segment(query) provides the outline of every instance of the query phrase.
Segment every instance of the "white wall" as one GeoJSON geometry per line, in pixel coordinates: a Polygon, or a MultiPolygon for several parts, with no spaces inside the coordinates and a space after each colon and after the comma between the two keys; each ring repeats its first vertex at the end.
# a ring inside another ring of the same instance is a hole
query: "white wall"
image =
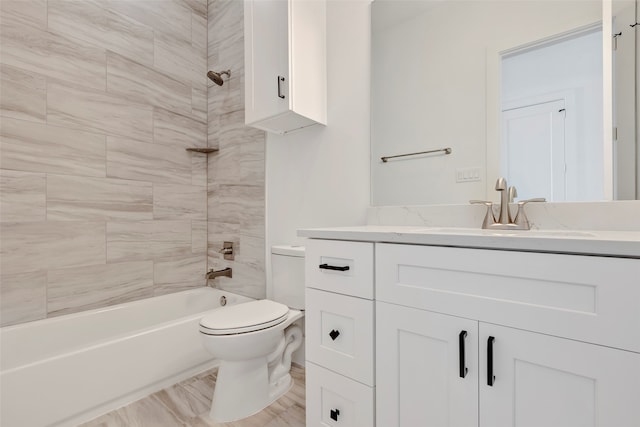
{"type": "MultiPolygon", "coordinates": [[[[267,252],[272,244],[303,243],[296,235],[297,228],[364,224],[369,203],[369,132],[370,98],[369,93],[370,77],[370,2],[366,0],[328,1],[327,10],[327,46],[328,126],[317,126],[284,136],[268,134],[266,152],[266,206],[267,252]]],[[[267,294],[270,295],[270,263],[267,263],[267,294]]]]}

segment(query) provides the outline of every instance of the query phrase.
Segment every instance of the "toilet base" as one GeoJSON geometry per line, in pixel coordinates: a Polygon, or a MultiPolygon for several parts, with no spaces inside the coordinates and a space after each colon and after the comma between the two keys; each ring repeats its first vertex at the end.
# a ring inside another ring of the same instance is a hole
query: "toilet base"
{"type": "Polygon", "coordinates": [[[232,422],[256,414],[268,406],[287,392],[293,384],[293,380],[289,374],[279,380],[274,388],[270,385],[268,379],[268,369],[266,359],[238,362],[226,362],[219,368],[209,417],[215,422],[232,422]]]}

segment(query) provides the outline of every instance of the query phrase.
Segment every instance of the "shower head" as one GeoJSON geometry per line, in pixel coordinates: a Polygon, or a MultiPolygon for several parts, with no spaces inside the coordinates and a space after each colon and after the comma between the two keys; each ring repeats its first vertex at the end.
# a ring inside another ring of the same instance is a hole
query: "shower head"
{"type": "Polygon", "coordinates": [[[225,76],[230,77],[230,70],[226,70],[226,71],[217,72],[213,71],[208,71],[207,76],[210,79],[216,84],[220,86],[222,86],[224,82],[222,78],[222,75],[227,75],[225,76]]]}

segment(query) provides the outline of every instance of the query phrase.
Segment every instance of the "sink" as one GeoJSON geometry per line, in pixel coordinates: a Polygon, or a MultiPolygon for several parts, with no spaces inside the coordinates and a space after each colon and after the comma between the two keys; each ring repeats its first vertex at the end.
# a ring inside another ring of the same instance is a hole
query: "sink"
{"type": "Polygon", "coordinates": [[[582,238],[597,237],[592,233],[582,231],[564,230],[510,230],[488,229],[465,228],[447,227],[429,227],[413,230],[417,233],[440,234],[470,235],[475,236],[490,236],[533,237],[568,238],[577,237],[582,238]]]}

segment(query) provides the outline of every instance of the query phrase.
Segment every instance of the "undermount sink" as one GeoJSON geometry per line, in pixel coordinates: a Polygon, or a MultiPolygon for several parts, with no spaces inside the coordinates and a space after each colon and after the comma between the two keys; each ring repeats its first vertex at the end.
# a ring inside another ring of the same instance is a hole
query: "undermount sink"
{"type": "Polygon", "coordinates": [[[506,236],[529,237],[550,237],[563,238],[582,237],[580,238],[597,237],[592,233],[582,231],[564,230],[510,230],[488,229],[462,228],[450,227],[428,227],[430,228],[416,229],[415,232],[420,233],[443,234],[468,235],[481,236],[506,236]]]}

